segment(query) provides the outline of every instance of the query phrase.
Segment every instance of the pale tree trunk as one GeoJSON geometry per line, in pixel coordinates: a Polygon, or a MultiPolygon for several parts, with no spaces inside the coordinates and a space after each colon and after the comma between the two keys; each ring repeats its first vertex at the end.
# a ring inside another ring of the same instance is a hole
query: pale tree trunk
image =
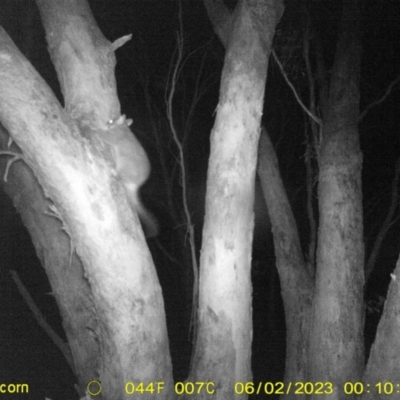
{"type": "MultiPolygon", "coordinates": [[[[274,244],[285,312],[285,316],[287,331],[285,382],[304,382],[307,376],[308,354],[308,345],[313,287],[313,282],[311,276],[306,268],[300,245],[300,241],[296,224],[280,175],[278,163],[275,151],[266,130],[263,128],[260,140],[258,172],[264,196],[266,201],[274,235],[274,244]]],[[[230,26],[232,17],[228,9],[221,2],[205,1],[214,29],[226,48],[228,43],[230,26]]],[[[299,398],[298,394],[294,397],[299,398]]]]}
{"type": "MultiPolygon", "coordinates": [[[[316,282],[314,289],[312,276],[307,270],[301,251],[295,222],[280,179],[276,157],[271,143],[266,133],[261,139],[259,172],[273,228],[275,252],[282,290],[287,328],[287,343],[285,381],[300,383],[284,397],[292,396],[298,398],[301,393],[294,395],[293,391],[297,388],[301,391],[301,382],[328,382],[321,390],[331,398],[343,397],[343,383],[348,380],[360,378],[363,359],[363,257],[361,187],[361,155],[358,140],[358,111],[360,50],[357,29],[358,19],[356,2],[345,1],[340,36],[331,82],[329,99],[320,98],[321,105],[327,104],[321,112],[324,116],[320,154],[320,184],[319,188],[320,212],[320,233],[318,245],[316,282]]],[[[211,18],[215,29],[222,41],[226,44],[230,27],[229,12],[219,3],[219,18],[211,18]]],[[[308,393],[313,393],[308,386],[308,393]]]]}
{"type": "MultiPolygon", "coordinates": [[[[399,393],[398,377],[400,376],[400,355],[399,351],[400,341],[399,335],[400,327],[400,256],[399,258],[396,267],[392,274],[386,301],[383,310],[381,318],[378,325],[374,342],[371,348],[369,359],[363,378],[365,392],[364,399],[378,399],[399,393]]],[[[398,202],[397,188],[400,170],[400,161],[398,160],[396,164],[395,175],[392,184],[392,200],[386,218],[378,235],[369,259],[366,266],[365,272],[367,280],[372,271],[381,243],[388,229],[398,202]]]]}
{"type": "MultiPolygon", "coordinates": [[[[195,348],[193,368],[189,377],[191,381],[211,381],[215,383],[218,399],[242,398],[242,387],[235,387],[235,382],[244,383],[252,380],[251,365],[252,318],[251,306],[252,294],[250,269],[252,248],[254,183],[257,158],[257,151],[268,61],[275,27],[283,12],[283,1],[254,1],[240,0],[230,19],[229,45],[227,49],[221,83],[220,96],[216,119],[211,138],[211,151],[207,181],[206,210],[200,268],[199,330],[195,348]]],[[[217,2],[206,2],[211,19],[221,17],[211,13],[217,2]]],[[[200,398],[209,398],[206,393],[200,398]]]]}
{"type": "Polygon", "coordinates": [[[323,96],[319,99],[323,117],[320,142],[316,152],[319,156],[319,230],[315,289],[311,284],[311,275],[305,272],[305,265],[299,250],[295,224],[278,178],[277,165],[271,143],[265,137],[260,148],[260,177],[265,187],[264,191],[273,227],[275,251],[282,289],[287,327],[287,345],[285,383],[296,382],[301,393],[295,396],[292,391],[289,395],[297,398],[306,391],[311,394],[319,390],[318,399],[324,393],[328,399],[344,398],[343,383],[360,379],[363,362],[363,264],[364,259],[363,238],[361,178],[361,155],[358,138],[360,47],[358,40],[358,26],[357,1],[344,1],[343,14],[334,66],[331,78],[328,99],[323,96]],[[306,381],[320,384],[301,386],[306,381]],[[312,310],[309,304],[312,297],[312,310]]]}
{"type": "Polygon", "coordinates": [[[360,379],[364,360],[363,343],[363,314],[364,255],[363,234],[361,181],[362,156],[360,151],[358,130],[360,59],[361,51],[358,28],[359,20],[357,0],[344,0],[337,49],[330,83],[327,109],[322,111],[324,116],[319,161],[319,232],[317,254],[317,264],[310,343],[310,381],[333,382],[335,392],[325,397],[332,399],[346,398],[343,392],[343,384],[348,381],[356,381],[360,379]]]}
{"type": "MultiPolygon", "coordinates": [[[[65,270],[71,269],[71,274],[66,273],[65,281],[55,283],[56,278],[49,277],[63,316],[69,313],[70,320],[64,320],[82,390],[86,379],[98,379],[102,384],[101,398],[114,400],[132,398],[124,392],[126,382],[164,382],[163,399],[172,398],[172,373],[162,295],[155,270],[136,214],[131,212],[123,187],[110,173],[111,160],[109,149],[94,137],[110,128],[106,121],[119,119],[120,105],[117,97],[114,73],[115,59],[114,52],[126,39],[113,44],[106,41],[97,27],[87,3],[83,1],[39,1],[38,3],[46,31],[52,58],[58,75],[65,102],[64,110],[47,85],[18,50],[4,31],[0,30],[0,77],[2,84],[0,95],[0,119],[22,152],[24,161],[35,174],[53,206],[46,210],[46,203],[40,199],[41,222],[28,216],[25,222],[32,235],[43,235],[30,225],[42,223],[43,229],[48,229],[46,219],[56,218],[63,222],[53,232],[54,236],[62,237],[63,245],[47,247],[44,236],[34,242],[39,252],[50,252],[41,256],[47,269],[55,268],[52,263],[59,262],[65,270]],[[81,290],[80,296],[66,299],[65,292],[72,289],[72,295],[81,290]],[[83,319],[84,315],[89,315],[89,327],[83,319]],[[79,306],[84,311],[74,315],[79,306]],[[89,373],[82,372],[89,366],[89,373]],[[68,237],[60,231],[62,227],[68,237]]],[[[146,392],[140,398],[153,398],[154,394],[146,392]]],[[[125,124],[119,129],[128,129],[125,124]]],[[[23,208],[32,206],[28,202],[23,208]]]]}
{"type": "Polygon", "coordinates": [[[363,258],[361,184],[361,156],[358,140],[359,52],[356,5],[348,2],[344,8],[337,53],[331,81],[329,102],[322,95],[319,105],[328,104],[321,111],[324,116],[322,134],[322,149],[317,149],[320,156],[319,204],[320,220],[315,289],[312,284],[312,274],[308,273],[299,247],[296,226],[280,180],[276,157],[267,135],[263,135],[260,148],[259,172],[273,228],[275,252],[282,290],[287,328],[286,366],[285,373],[286,391],[290,383],[299,382],[285,398],[305,398],[305,392],[311,394],[319,390],[318,399],[323,393],[328,398],[344,398],[343,382],[360,378],[363,360],[363,258]],[[307,386],[301,384],[308,381],[312,383],[307,386]],[[293,389],[298,389],[299,393],[295,395],[293,389]]]}
{"type": "MultiPolygon", "coordinates": [[[[276,154],[267,132],[263,129],[260,142],[258,171],[272,226],[277,269],[278,270],[285,313],[286,329],[286,353],[285,382],[305,382],[307,375],[309,334],[313,286],[313,280],[306,266],[301,249],[297,226],[281,178],[276,154]]],[[[300,394],[288,393],[285,397],[298,399],[300,394]]]]}
{"type": "Polygon", "coordinates": [[[366,399],[381,399],[385,397],[395,396],[399,391],[400,361],[400,354],[398,350],[400,345],[399,333],[400,329],[400,257],[397,263],[396,268],[391,275],[391,281],[381,319],[378,326],[374,343],[371,348],[370,356],[368,362],[362,381],[370,387],[365,386],[365,391],[370,390],[362,397],[366,399]]]}
{"type": "MultiPolygon", "coordinates": [[[[85,393],[86,385],[97,375],[99,346],[92,333],[97,330],[97,322],[93,312],[94,306],[87,280],[83,278],[83,269],[79,258],[71,250],[71,243],[68,235],[64,232],[60,220],[51,213],[51,202],[46,199],[40,186],[31,169],[20,161],[15,163],[10,167],[6,183],[3,179],[0,185],[12,200],[30,234],[39,259],[46,272],[62,317],[63,325],[68,341],[69,347],[67,360],[78,381],[78,386],[81,396],[85,393]]],[[[8,137],[3,127],[0,131],[0,148],[4,150],[7,148],[8,137]]],[[[4,178],[9,158],[2,156],[0,160],[0,174],[4,178]]],[[[8,151],[18,152],[14,144],[8,151]]]]}

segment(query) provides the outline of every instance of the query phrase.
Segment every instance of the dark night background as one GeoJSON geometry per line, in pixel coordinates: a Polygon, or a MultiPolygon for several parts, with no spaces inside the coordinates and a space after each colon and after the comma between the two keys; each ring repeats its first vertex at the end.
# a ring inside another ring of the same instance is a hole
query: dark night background
{"type": "MultiPolygon", "coordinates": [[[[175,35],[179,28],[177,0],[98,0],[90,2],[94,15],[105,37],[111,41],[132,32],[132,40],[117,51],[117,82],[123,113],[134,120],[133,129],[148,152],[153,166],[153,173],[143,192],[143,199],[161,221],[161,234],[149,243],[164,292],[175,380],[184,380],[188,371],[190,345],[188,340],[187,311],[183,266],[191,268],[177,256],[183,246],[165,206],[162,178],[154,135],[160,135],[166,143],[171,142],[165,111],[164,94],[171,62],[176,46],[175,35]],[[182,262],[179,267],[167,259],[161,248],[169,249],[182,262]]],[[[46,276],[36,257],[31,241],[9,199],[0,191],[0,382],[29,383],[31,393],[23,398],[42,399],[75,399],[74,378],[61,354],[35,320],[10,277],[9,270],[16,270],[49,323],[63,336],[62,325],[46,276]]],[[[224,49],[214,34],[201,0],[182,0],[186,60],[175,100],[176,123],[179,131],[184,131],[198,76],[203,91],[186,131],[188,135],[185,145],[189,175],[189,198],[198,240],[200,236],[209,140],[218,101],[219,79],[223,65],[224,49]]],[[[282,379],[284,368],[285,336],[284,318],[278,277],[275,269],[271,235],[266,210],[257,187],[255,212],[256,218],[253,259],[253,372],[255,381],[276,381],[282,379]]],[[[399,127],[400,91],[396,85],[384,102],[373,108],[360,124],[360,137],[363,154],[363,174],[364,230],[367,258],[389,206],[395,163],[400,154],[399,127]]],[[[306,118],[271,57],[267,86],[263,120],[276,147],[282,175],[297,220],[304,252],[307,245],[309,231],[305,210],[304,130],[306,118]]],[[[384,94],[388,86],[400,73],[400,0],[363,1],[362,41],[363,47],[361,82],[361,110],[384,94]]],[[[37,10],[31,0],[2,0],[0,6],[0,23],[62,101],[54,69],[51,64],[37,10]]],[[[386,295],[387,286],[399,254],[399,210],[384,241],[373,273],[365,290],[368,307],[365,330],[366,348],[370,348],[380,313],[379,299],[386,295]]],[[[306,104],[308,91],[301,54],[302,32],[301,1],[286,1],[286,9],[277,33],[275,49],[285,64],[286,70],[306,104]]],[[[341,1],[308,1],[310,14],[323,41],[328,70],[333,59],[341,1]]],[[[173,165],[174,157],[170,155],[169,168],[173,165]]],[[[174,193],[179,197],[179,184],[174,193]]],[[[174,146],[170,145],[169,151],[173,154],[174,146]]],[[[233,7],[235,0],[226,2],[233,7]]]]}

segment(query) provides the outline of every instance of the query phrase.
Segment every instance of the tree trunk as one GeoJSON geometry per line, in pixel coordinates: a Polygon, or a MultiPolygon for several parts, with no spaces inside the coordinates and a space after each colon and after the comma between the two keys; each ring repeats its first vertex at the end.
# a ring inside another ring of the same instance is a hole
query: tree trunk
{"type": "MultiPolygon", "coordinates": [[[[285,315],[287,330],[286,364],[285,381],[298,382],[304,382],[307,374],[308,354],[308,344],[313,286],[312,278],[307,271],[301,250],[297,227],[282,182],[275,152],[266,130],[262,128],[259,150],[259,160],[258,171],[264,196],[266,201],[274,235],[274,245],[285,310],[285,315]]],[[[206,3],[210,18],[213,23],[214,28],[224,45],[227,46],[231,22],[226,20],[231,16],[222,3],[207,0],[206,3]]]]}
{"type": "MultiPolygon", "coordinates": [[[[83,274],[78,272],[78,282],[84,281],[81,286],[90,292],[88,301],[80,304],[94,316],[98,324],[84,327],[82,321],[78,321],[69,338],[78,347],[73,351],[77,371],[85,368],[86,357],[78,358],[76,354],[84,354],[88,348],[78,348],[88,342],[80,337],[79,328],[84,330],[83,335],[92,335],[93,348],[100,349],[96,354],[90,349],[88,357],[96,357],[90,364],[98,366],[97,374],[90,376],[102,383],[101,398],[117,400],[130,397],[125,390],[126,382],[158,382],[162,378],[165,383],[163,398],[171,398],[173,386],[163,300],[155,269],[136,215],[130,209],[125,192],[120,183],[110,174],[111,157],[108,149],[94,137],[99,130],[108,130],[108,120],[120,120],[120,107],[116,92],[114,72],[115,60],[114,51],[129,38],[124,38],[113,44],[106,41],[97,27],[86,1],[61,0],[57,2],[38,1],[65,102],[64,110],[44,81],[20,53],[4,31],[0,30],[0,78],[4,84],[0,93],[0,119],[22,152],[26,164],[34,171],[46,195],[53,203],[49,212],[61,221],[69,241],[69,252],[77,255],[83,264],[83,274]]],[[[61,282],[62,288],[52,286],[59,301],[64,302],[63,291],[68,291],[72,280],[61,282]]],[[[144,399],[155,397],[149,391],[140,396],[144,399]]],[[[75,308],[69,309],[70,302],[65,308],[66,312],[73,312],[75,308]]],[[[64,253],[63,268],[72,268],[64,263],[67,257],[64,253]]]]}
{"type": "Polygon", "coordinates": [[[356,381],[360,379],[364,360],[363,345],[363,312],[364,256],[363,233],[361,179],[362,154],[360,150],[358,132],[359,96],[360,57],[361,52],[358,29],[359,18],[357,0],[346,0],[343,5],[342,18],[335,60],[330,85],[328,109],[323,112],[324,116],[319,164],[319,236],[318,240],[316,281],[310,343],[310,381],[332,382],[335,389],[333,394],[329,394],[329,399],[343,398],[343,384],[348,381],[356,381]]]}
{"type": "Polygon", "coordinates": [[[244,387],[234,383],[251,381],[251,342],[252,338],[251,283],[250,271],[252,246],[254,185],[259,135],[269,54],[276,25],[283,11],[282,2],[255,2],[239,1],[231,20],[231,31],[222,76],[219,105],[211,139],[211,152],[208,172],[206,202],[206,213],[203,235],[200,272],[199,333],[195,349],[193,368],[189,380],[214,381],[218,399],[229,399],[242,397],[244,387]]]}
{"type": "MultiPolygon", "coordinates": [[[[61,221],[51,213],[51,202],[45,198],[43,191],[30,168],[24,162],[20,161],[12,164],[7,177],[7,182],[1,180],[1,186],[13,202],[32,238],[39,259],[47,274],[56,301],[62,317],[63,325],[73,357],[74,362],[70,365],[78,380],[79,393],[84,396],[87,383],[91,381],[98,368],[97,355],[100,350],[92,332],[97,330],[97,323],[92,311],[94,307],[87,281],[83,276],[83,269],[82,264],[71,248],[71,241],[63,229],[61,221]]],[[[2,127],[0,133],[0,149],[7,150],[8,134],[2,127]]],[[[12,158],[1,156],[0,161],[0,176],[5,176],[7,164],[12,158]]],[[[14,144],[8,151],[19,152],[14,144]]]]}
{"type": "Polygon", "coordinates": [[[371,348],[370,356],[368,362],[362,381],[365,382],[365,391],[363,399],[381,399],[388,396],[397,394],[399,390],[400,362],[400,356],[397,350],[400,344],[399,339],[400,321],[398,317],[400,314],[400,292],[399,288],[400,266],[400,257],[397,263],[396,268],[391,275],[391,281],[388,292],[387,298],[377,330],[375,340],[371,348]]]}
{"type": "MultiPolygon", "coordinates": [[[[276,153],[265,129],[264,129],[260,140],[258,172],[271,221],[273,233],[275,253],[285,311],[286,331],[286,357],[285,382],[304,382],[307,376],[308,354],[308,347],[313,287],[313,281],[306,267],[301,249],[299,236],[296,223],[280,175],[276,153]]],[[[298,398],[299,394],[290,394],[286,395],[298,398]]]]}

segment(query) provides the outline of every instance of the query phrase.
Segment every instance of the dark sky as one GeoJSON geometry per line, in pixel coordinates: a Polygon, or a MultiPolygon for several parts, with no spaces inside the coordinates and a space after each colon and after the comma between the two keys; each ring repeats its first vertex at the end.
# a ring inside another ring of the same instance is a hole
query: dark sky
{"type": "MultiPolygon", "coordinates": [[[[153,165],[153,175],[143,195],[163,224],[160,241],[176,232],[165,212],[163,192],[159,190],[160,166],[151,132],[155,129],[168,142],[168,126],[165,116],[164,95],[170,65],[176,46],[176,33],[179,28],[177,0],[97,1],[90,1],[97,21],[106,38],[112,41],[131,32],[134,39],[117,52],[117,81],[123,112],[133,119],[135,132],[148,152],[153,165]],[[147,108],[143,82],[148,79],[152,109],[147,108]]],[[[37,324],[18,293],[8,274],[9,269],[16,269],[49,321],[62,334],[61,322],[42,269],[37,260],[28,235],[4,195],[0,192],[0,213],[2,257],[0,292],[0,313],[2,320],[0,359],[0,381],[30,383],[35,399],[47,397],[57,399],[73,398],[73,378],[67,367],[56,367],[61,356],[37,324]]],[[[201,0],[182,0],[186,60],[176,98],[176,121],[179,132],[188,131],[186,147],[190,181],[194,199],[203,197],[210,133],[218,100],[219,80],[223,63],[224,49],[214,35],[201,0]],[[200,82],[203,91],[190,123],[186,126],[196,82],[200,82]]],[[[388,209],[395,163],[400,154],[399,123],[400,90],[396,85],[385,101],[373,108],[360,125],[360,139],[364,156],[363,185],[367,255],[388,209]]],[[[263,120],[276,146],[283,178],[299,224],[304,224],[304,115],[284,81],[275,63],[271,61],[269,71],[263,120]]],[[[389,85],[400,73],[400,1],[394,0],[363,1],[363,49],[361,83],[361,109],[382,96],[389,85]]],[[[31,1],[1,0],[0,23],[61,99],[54,69],[51,65],[37,11],[31,1]]],[[[257,269],[257,280],[254,284],[254,313],[266,322],[254,330],[256,345],[283,346],[276,337],[282,337],[282,313],[276,274],[273,268],[266,273],[257,269]],[[275,307],[266,308],[268,295],[275,307]],[[266,312],[275,313],[275,317],[266,318],[266,312]],[[268,331],[266,324],[275,326],[268,331]]],[[[301,56],[301,1],[292,1],[286,8],[279,30],[276,51],[283,58],[287,71],[307,104],[307,88],[301,56]]],[[[324,44],[328,71],[334,53],[338,22],[340,15],[340,2],[324,1],[309,1],[311,15],[324,44]]],[[[371,298],[385,294],[390,273],[393,269],[399,253],[399,226],[397,209],[397,218],[385,241],[369,289],[371,298]]],[[[256,231],[254,260],[258,265],[272,254],[266,248],[271,243],[265,228],[256,231]]],[[[282,362],[266,367],[261,359],[254,360],[254,374],[262,380],[278,380],[282,362]]],[[[195,202],[191,205],[198,228],[201,224],[203,205],[195,202]]],[[[257,351],[262,357],[283,356],[260,346],[257,351]]],[[[307,243],[308,228],[300,226],[303,246],[307,243]]],[[[173,314],[175,301],[172,294],[166,308],[173,314]]],[[[263,210],[256,221],[256,226],[263,226],[263,210]]],[[[161,282],[171,279],[159,272],[161,282]]],[[[168,296],[169,288],[164,286],[164,292],[168,296]]],[[[169,321],[170,332],[175,328],[169,321]]]]}

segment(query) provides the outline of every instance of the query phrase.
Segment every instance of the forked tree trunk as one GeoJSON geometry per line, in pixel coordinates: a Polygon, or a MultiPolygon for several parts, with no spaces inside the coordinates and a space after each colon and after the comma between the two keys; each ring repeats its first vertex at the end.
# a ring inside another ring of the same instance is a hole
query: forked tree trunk
{"type": "MultiPolygon", "coordinates": [[[[53,291],[64,317],[69,313],[64,322],[73,353],[82,393],[86,388],[88,377],[102,382],[101,398],[117,400],[129,397],[125,391],[126,382],[165,382],[163,398],[167,399],[173,396],[172,372],[162,295],[153,263],[137,218],[129,207],[125,191],[110,172],[111,159],[109,150],[96,139],[97,131],[109,129],[107,122],[120,117],[120,105],[117,97],[114,72],[115,60],[114,51],[129,38],[125,38],[113,44],[106,41],[97,27],[87,3],[81,0],[49,1],[37,0],[65,101],[65,108],[61,107],[51,90],[30,64],[20,53],[4,30],[0,30],[0,78],[3,82],[0,94],[0,119],[23,154],[24,160],[34,173],[53,205],[50,210],[42,209],[42,219],[56,218],[61,221],[59,233],[64,245],[47,247],[33,237],[39,253],[45,248],[52,253],[41,258],[54,261],[58,252],[65,252],[59,260],[64,270],[75,268],[57,286],[49,273],[53,291]],[[72,284],[72,292],[82,286],[84,297],[66,298],[65,294],[70,288],[72,284]],[[83,272],[74,260],[75,253],[82,262],[83,272]],[[66,237],[61,228],[67,233],[69,246],[65,245],[66,237]],[[80,306],[85,310],[81,313],[74,314],[80,306]],[[86,313],[93,316],[87,321],[83,317],[86,313]],[[88,366],[91,370],[87,375],[84,371],[88,366]]],[[[33,219],[25,222],[33,236],[39,233],[32,227],[33,219]]],[[[145,391],[140,398],[153,398],[154,394],[145,391]]],[[[45,262],[46,268],[57,268],[45,262]]],[[[57,236],[57,228],[52,232],[57,236]]]]}
{"type": "MultiPolygon", "coordinates": [[[[358,19],[355,2],[345,1],[340,37],[331,83],[329,103],[320,99],[329,108],[322,110],[324,118],[319,194],[320,198],[320,234],[319,238],[315,298],[311,275],[307,273],[300,247],[296,226],[279,177],[276,158],[271,144],[266,134],[261,142],[259,172],[273,227],[275,252],[282,290],[287,327],[287,347],[285,381],[290,382],[321,381],[334,383],[334,394],[329,394],[330,398],[342,395],[340,384],[346,379],[360,377],[363,354],[362,340],[363,316],[362,300],[363,274],[362,212],[361,205],[361,161],[357,130],[358,114],[359,45],[357,34],[358,19]],[[313,298],[313,310],[310,306],[313,298]],[[312,347],[309,353],[308,343],[312,347]]],[[[218,14],[223,17],[211,19],[221,39],[225,44],[230,24],[228,17],[229,13],[226,9],[218,14]]],[[[299,398],[301,393],[294,395],[292,391],[285,396],[299,398]]]]}
{"type": "MultiPolygon", "coordinates": [[[[274,149],[267,132],[263,127],[260,140],[258,172],[264,196],[266,201],[274,235],[274,245],[284,304],[287,329],[285,381],[298,382],[304,382],[307,376],[308,354],[308,344],[310,324],[313,284],[311,276],[306,268],[300,245],[300,241],[296,224],[280,175],[278,163],[274,149]]],[[[232,15],[221,1],[205,1],[214,29],[226,48],[228,44],[232,15]]]]}

